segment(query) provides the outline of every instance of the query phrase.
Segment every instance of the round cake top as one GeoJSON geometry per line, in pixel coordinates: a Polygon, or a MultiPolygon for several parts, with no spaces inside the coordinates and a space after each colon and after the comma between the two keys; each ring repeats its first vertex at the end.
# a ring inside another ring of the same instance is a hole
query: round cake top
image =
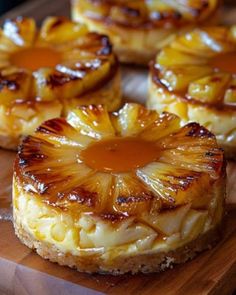
{"type": "Polygon", "coordinates": [[[208,193],[213,183],[221,178],[225,171],[223,151],[218,147],[214,135],[196,123],[192,123],[180,128],[180,121],[177,116],[167,113],[160,115],[137,104],[126,104],[119,112],[109,114],[103,106],[86,106],[80,107],[69,113],[68,118],[54,119],[47,121],[40,126],[34,135],[25,138],[20,148],[15,164],[15,178],[24,191],[40,199],[55,208],[74,211],[76,215],[82,212],[97,213],[107,218],[122,217],[132,215],[137,215],[143,212],[157,212],[163,208],[172,208],[184,204],[190,204],[194,208],[206,208],[211,200],[208,193]]]}
{"type": "Polygon", "coordinates": [[[213,27],[197,28],[175,39],[169,46],[165,48],[158,54],[155,62],[152,66],[153,81],[170,92],[176,94],[180,97],[192,103],[208,105],[210,107],[215,107],[219,109],[235,109],[236,105],[236,26],[228,27],[217,26],[213,27]]]}
{"type": "Polygon", "coordinates": [[[73,22],[66,18],[62,17],[48,17],[42,24],[41,28],[37,30],[35,21],[30,18],[17,17],[16,19],[10,20],[6,20],[0,32],[0,102],[4,104],[11,104],[16,101],[19,103],[23,101],[49,101],[51,100],[73,98],[101,84],[110,74],[111,67],[116,63],[108,37],[94,33],[90,33],[85,25],[73,22]]]}
{"type": "Polygon", "coordinates": [[[186,1],[176,0],[178,1],[140,0],[133,1],[119,0],[74,0],[74,5],[78,5],[79,10],[87,16],[87,17],[99,20],[105,20],[107,24],[115,24],[123,26],[136,28],[141,27],[145,28],[156,27],[164,27],[168,28],[178,26],[195,23],[199,23],[205,20],[214,14],[219,4],[219,0],[203,0],[191,1],[193,0],[186,1]]]}

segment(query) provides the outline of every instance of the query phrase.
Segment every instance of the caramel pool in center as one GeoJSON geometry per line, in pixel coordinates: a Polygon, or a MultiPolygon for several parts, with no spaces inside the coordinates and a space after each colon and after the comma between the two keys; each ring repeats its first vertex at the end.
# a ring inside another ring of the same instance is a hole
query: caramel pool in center
{"type": "Polygon", "coordinates": [[[12,54],[10,58],[10,62],[14,65],[18,67],[28,69],[33,71],[39,69],[39,68],[50,67],[54,67],[59,63],[61,62],[61,58],[60,53],[55,50],[51,48],[43,47],[31,47],[29,48],[25,48],[12,54]]]}
{"type": "Polygon", "coordinates": [[[209,64],[215,68],[232,74],[236,73],[236,51],[234,52],[230,52],[221,54],[216,56],[211,59],[209,64]]]}
{"type": "Polygon", "coordinates": [[[97,170],[105,172],[127,172],[144,166],[158,159],[160,151],[160,149],[155,143],[147,141],[137,138],[116,138],[97,142],[92,144],[87,148],[81,152],[81,159],[90,167],[97,170]]]}

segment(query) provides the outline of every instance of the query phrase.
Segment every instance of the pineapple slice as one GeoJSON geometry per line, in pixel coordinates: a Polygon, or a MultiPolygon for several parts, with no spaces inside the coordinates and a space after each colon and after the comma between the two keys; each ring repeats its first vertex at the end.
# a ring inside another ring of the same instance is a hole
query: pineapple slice
{"type": "Polygon", "coordinates": [[[91,104],[102,104],[107,105],[110,111],[117,109],[121,101],[120,78],[117,61],[113,53],[109,39],[105,36],[88,32],[86,25],[75,23],[63,17],[49,17],[43,22],[41,29],[37,30],[35,21],[30,18],[19,17],[13,20],[7,20],[0,31],[0,115],[1,119],[0,128],[0,146],[16,149],[21,137],[33,133],[34,129],[47,119],[64,116],[78,105],[91,104]]]}
{"type": "Polygon", "coordinates": [[[110,114],[104,106],[82,106],[70,112],[66,118],[53,119],[45,122],[38,128],[34,135],[25,138],[20,148],[14,167],[14,186],[13,190],[14,222],[17,235],[27,245],[36,249],[41,256],[46,257],[65,265],[73,266],[80,270],[93,272],[102,271],[117,273],[159,270],[165,256],[186,247],[194,240],[198,246],[198,240],[216,229],[221,222],[223,211],[225,184],[225,167],[223,151],[218,147],[214,135],[195,122],[181,128],[179,117],[165,112],[161,115],[140,105],[131,103],[126,105],[118,112],[110,114]],[[145,257],[141,267],[139,257],[145,257]]]}
{"type": "Polygon", "coordinates": [[[190,65],[180,65],[182,66],[177,66],[172,69],[167,69],[160,72],[161,82],[170,90],[174,90],[179,92],[184,91],[188,88],[189,84],[190,83],[195,80],[199,79],[207,75],[212,73],[212,69],[208,66],[190,65]]]}
{"type": "Polygon", "coordinates": [[[202,0],[177,1],[167,0],[169,1],[156,0],[142,1],[144,0],[127,1],[119,0],[111,1],[79,0],[72,0],[72,19],[87,24],[90,30],[108,35],[111,39],[114,45],[114,49],[121,61],[126,63],[147,64],[155,55],[157,51],[161,49],[172,41],[177,34],[182,33],[198,24],[214,22],[220,1],[216,0],[207,0],[203,2],[202,0]]]}
{"type": "Polygon", "coordinates": [[[236,38],[234,32],[236,30],[234,26],[228,27],[213,27],[199,28],[178,37],[167,47],[162,50],[156,57],[156,62],[151,65],[149,84],[149,97],[147,104],[149,108],[157,110],[161,112],[165,111],[173,113],[180,116],[183,124],[190,122],[198,122],[203,125],[215,134],[220,145],[225,149],[227,157],[231,158],[235,158],[236,136],[236,98],[235,94],[236,54],[236,38]]]}
{"type": "Polygon", "coordinates": [[[206,62],[206,58],[197,56],[176,50],[175,49],[170,47],[166,47],[157,55],[157,59],[156,60],[158,64],[160,67],[167,68],[171,67],[170,68],[182,65],[185,66],[190,66],[188,65],[194,66],[201,65],[205,63],[206,62]]]}
{"type": "Polygon", "coordinates": [[[204,78],[193,81],[195,82],[190,82],[189,85],[188,90],[188,94],[191,98],[196,99],[204,103],[214,103],[216,104],[222,100],[222,94],[223,96],[222,90],[224,91],[225,86],[229,83],[230,79],[230,75],[229,74],[221,73],[215,73],[217,74],[213,74],[210,76],[205,76],[204,78]]]}
{"type": "Polygon", "coordinates": [[[208,27],[204,27],[204,29],[197,28],[192,31],[185,34],[174,40],[171,44],[171,48],[186,54],[192,54],[194,58],[197,56],[203,58],[209,58],[213,57],[217,53],[234,51],[235,47],[233,39],[231,36],[231,30],[225,27],[218,27],[210,26],[208,27]]]}

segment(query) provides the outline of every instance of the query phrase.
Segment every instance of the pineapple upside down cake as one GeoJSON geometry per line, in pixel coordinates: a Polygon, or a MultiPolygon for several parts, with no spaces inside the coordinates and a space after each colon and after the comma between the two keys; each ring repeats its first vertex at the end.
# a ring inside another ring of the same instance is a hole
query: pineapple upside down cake
{"type": "Polygon", "coordinates": [[[111,112],[119,107],[121,98],[120,87],[120,79],[117,61],[112,51],[111,44],[106,36],[88,32],[86,25],[73,22],[63,17],[49,17],[43,23],[39,31],[33,19],[19,17],[13,20],[6,20],[0,32],[0,146],[5,148],[16,149],[21,137],[32,133],[43,121],[64,115],[72,108],[79,104],[106,104],[111,112]]]}
{"type": "Polygon", "coordinates": [[[192,121],[200,123],[216,135],[218,142],[224,149],[228,158],[236,158],[236,26],[228,27],[219,27],[212,27],[198,28],[179,37],[157,55],[156,60],[151,64],[149,84],[149,97],[147,102],[147,106],[160,112],[166,111],[174,113],[181,117],[183,125],[192,121]]]}
{"type": "Polygon", "coordinates": [[[176,34],[182,33],[200,24],[216,22],[220,0],[216,0],[159,0],[137,0],[133,1],[119,0],[72,0],[72,16],[73,20],[80,21],[88,25],[90,30],[99,32],[108,35],[114,45],[114,49],[118,56],[121,62],[140,64],[147,65],[150,60],[155,56],[156,52],[169,43],[174,38],[176,34]]]}
{"type": "Polygon", "coordinates": [[[214,135],[197,123],[190,123],[181,128],[180,120],[176,115],[168,113],[159,114],[155,111],[149,110],[138,104],[126,104],[117,113],[109,113],[104,106],[81,106],[70,112],[66,118],[51,119],[43,123],[34,134],[24,139],[18,153],[14,168],[13,195],[13,211],[15,232],[21,241],[46,259],[84,271],[116,274],[159,271],[192,258],[199,252],[210,247],[217,241],[224,212],[225,182],[225,164],[223,152],[218,146],[214,135]]]}

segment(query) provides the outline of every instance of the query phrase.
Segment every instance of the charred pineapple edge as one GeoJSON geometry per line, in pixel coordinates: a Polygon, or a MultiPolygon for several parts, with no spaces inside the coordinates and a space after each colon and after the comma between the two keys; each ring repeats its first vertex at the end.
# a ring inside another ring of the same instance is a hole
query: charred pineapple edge
{"type": "MultiPolygon", "coordinates": [[[[106,273],[117,275],[130,272],[134,274],[140,272],[146,273],[153,272],[159,272],[174,266],[172,265],[183,263],[193,258],[201,251],[212,248],[221,237],[222,232],[221,228],[224,215],[225,197],[225,175],[214,183],[212,187],[212,198],[215,209],[215,214],[214,222],[209,225],[209,212],[203,212],[200,219],[196,219],[198,223],[198,231],[192,229],[192,233],[184,239],[178,243],[172,235],[170,237],[168,246],[168,239],[161,243],[153,244],[133,242],[129,245],[128,244],[109,247],[83,248],[79,247],[79,231],[85,230],[86,235],[86,215],[85,215],[74,221],[69,213],[41,202],[40,196],[36,194],[30,195],[25,192],[18,180],[16,174],[14,174],[13,183],[13,221],[16,234],[23,244],[34,250],[44,258],[62,265],[66,265],[79,271],[91,273],[106,273]],[[52,230],[48,237],[47,231],[38,231],[34,227],[34,220],[38,217],[31,214],[34,212],[38,214],[41,212],[46,213],[45,219],[53,215],[55,220],[48,225],[52,230]],[[61,237],[60,230],[64,231],[65,236],[61,237]],[[29,206],[28,207],[30,214],[27,211],[27,202],[29,206]],[[58,221],[60,226],[57,229],[58,221]]],[[[105,222],[96,215],[94,221],[100,228],[104,227],[104,231],[109,228],[106,235],[112,234],[113,224],[109,220],[105,222]]],[[[122,221],[115,228],[123,229],[125,221],[122,221]]],[[[127,227],[137,226],[137,221],[133,220],[127,227]]],[[[197,210],[190,209],[196,213],[199,214],[197,210]]],[[[145,224],[139,226],[146,226],[145,224]]]]}
{"type": "Polygon", "coordinates": [[[205,124],[204,118],[209,122],[211,122],[214,128],[209,128],[209,126],[205,126],[207,128],[215,135],[218,143],[224,150],[226,158],[234,160],[236,159],[236,144],[229,141],[236,141],[236,132],[234,132],[234,125],[232,130],[231,126],[228,131],[226,126],[226,131],[222,133],[220,129],[225,128],[226,124],[221,125],[224,120],[232,122],[232,118],[236,121],[236,108],[229,106],[225,106],[220,109],[216,107],[200,102],[188,100],[181,96],[176,93],[173,93],[170,91],[159,81],[158,72],[154,67],[154,63],[151,61],[148,82],[148,97],[146,103],[147,108],[155,110],[160,113],[167,110],[166,108],[168,107],[168,111],[177,115],[181,118],[183,125],[192,122],[197,122],[204,127],[205,124]],[[231,140],[227,140],[229,136],[231,140]]]}
{"type": "Polygon", "coordinates": [[[0,125],[0,147],[6,149],[16,151],[23,137],[33,133],[38,126],[43,122],[56,117],[66,116],[69,111],[79,105],[101,104],[106,105],[109,111],[115,111],[120,107],[122,100],[122,93],[120,85],[121,81],[121,73],[117,61],[112,68],[109,76],[102,82],[100,86],[90,90],[76,98],[72,98],[66,101],[50,101],[40,102],[32,101],[21,103],[15,103],[11,106],[0,105],[0,118],[2,123],[0,125]],[[30,118],[25,118],[26,112],[32,112],[35,114],[28,117],[30,118]],[[12,127],[18,125],[17,129],[12,127]],[[6,126],[2,125],[4,121],[6,126]]]}

